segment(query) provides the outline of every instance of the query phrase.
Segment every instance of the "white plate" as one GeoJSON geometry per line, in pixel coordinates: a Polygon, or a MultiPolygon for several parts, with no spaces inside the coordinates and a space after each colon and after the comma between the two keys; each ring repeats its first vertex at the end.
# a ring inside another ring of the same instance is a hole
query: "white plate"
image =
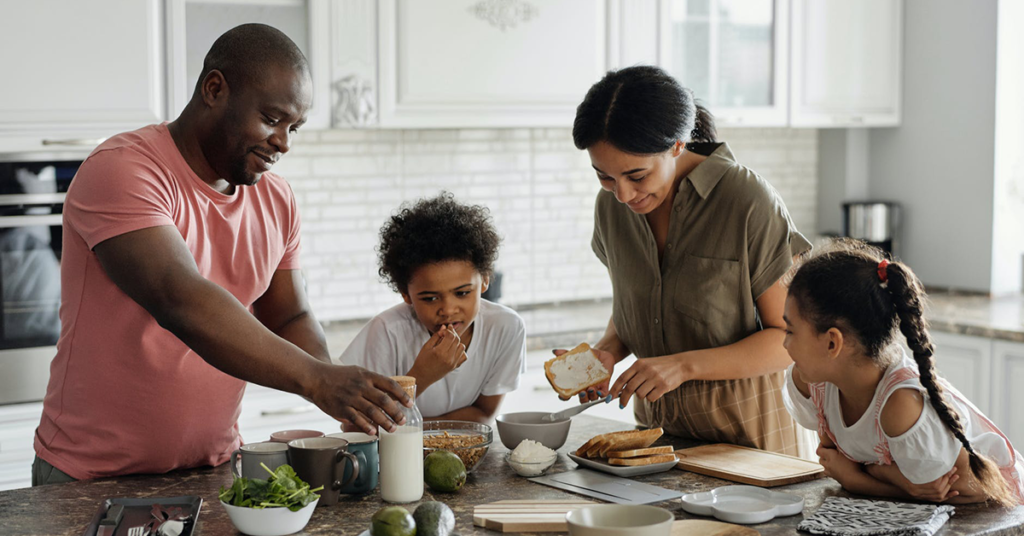
{"type": "Polygon", "coordinates": [[[613,465],[601,460],[595,460],[584,458],[577,456],[573,453],[568,453],[568,457],[581,466],[604,472],[622,477],[628,477],[658,473],[670,470],[676,465],[677,461],[672,461],[640,466],[621,466],[613,465]]]}
{"type": "Polygon", "coordinates": [[[681,499],[684,511],[697,515],[712,516],[727,523],[752,524],[767,522],[777,516],[787,516],[801,513],[803,509],[804,499],[796,495],[774,491],[754,486],[733,485],[720,487],[708,492],[686,494],[681,499]]]}

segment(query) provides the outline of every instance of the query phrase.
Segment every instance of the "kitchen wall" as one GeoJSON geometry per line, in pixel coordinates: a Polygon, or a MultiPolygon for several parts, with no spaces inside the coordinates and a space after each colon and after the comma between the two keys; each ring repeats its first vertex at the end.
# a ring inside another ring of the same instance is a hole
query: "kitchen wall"
{"type": "Polygon", "coordinates": [[[869,187],[872,198],[900,201],[904,205],[903,256],[926,284],[984,291],[991,289],[993,230],[993,161],[995,128],[997,1],[991,0],[972,2],[969,10],[955,0],[908,0],[905,7],[903,124],[896,128],[871,130],[869,148],[869,187]],[[967,258],[970,262],[950,262],[967,258]]]}
{"type": "MultiPolygon", "coordinates": [[[[303,222],[303,266],[313,310],[321,321],[367,318],[401,299],[377,278],[375,250],[378,229],[387,217],[403,202],[449,190],[462,201],[488,205],[504,240],[497,265],[504,274],[502,302],[515,306],[610,297],[610,285],[604,268],[590,251],[593,202],[599,188],[586,155],[572,145],[570,129],[505,129],[493,130],[335,130],[301,133],[292,150],[274,169],[289,180],[297,196],[303,222]]],[[[810,235],[816,229],[817,181],[817,131],[808,129],[720,129],[720,138],[728,141],[739,161],[756,170],[781,192],[799,229],[810,235]]]]}

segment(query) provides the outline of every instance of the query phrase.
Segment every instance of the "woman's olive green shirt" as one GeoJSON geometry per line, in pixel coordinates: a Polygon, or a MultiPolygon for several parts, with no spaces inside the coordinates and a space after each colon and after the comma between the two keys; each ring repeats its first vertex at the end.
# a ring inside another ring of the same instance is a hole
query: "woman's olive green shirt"
{"type": "MultiPolygon", "coordinates": [[[[613,287],[613,320],[620,339],[638,359],[730,345],[760,330],[755,300],[781,278],[793,264],[793,257],[810,249],[811,245],[796,229],[777,190],[751,170],[737,163],[727,144],[722,143],[680,183],[674,199],[667,240],[661,262],[654,236],[644,216],[634,213],[606,190],[597,195],[592,249],[609,270],[613,287]]],[[[796,454],[797,429],[781,402],[782,372],[755,378],[739,380],[687,382],[653,404],[637,399],[636,417],[642,425],[663,427],[671,434],[734,443],[796,454]]]]}

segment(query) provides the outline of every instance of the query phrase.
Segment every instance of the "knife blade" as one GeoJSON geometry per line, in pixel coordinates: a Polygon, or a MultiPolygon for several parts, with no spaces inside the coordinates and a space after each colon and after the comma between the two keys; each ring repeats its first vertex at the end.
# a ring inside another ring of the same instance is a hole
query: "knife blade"
{"type": "Polygon", "coordinates": [[[564,419],[578,414],[596,404],[610,402],[613,398],[609,395],[604,398],[600,398],[596,400],[580,404],[574,407],[554,413],[549,414],[541,417],[541,421],[551,422],[560,421],[564,419]]]}
{"type": "Polygon", "coordinates": [[[105,514],[104,518],[100,520],[97,530],[97,536],[112,536],[116,531],[117,527],[123,516],[124,505],[120,504],[113,504],[108,509],[105,514]]]}

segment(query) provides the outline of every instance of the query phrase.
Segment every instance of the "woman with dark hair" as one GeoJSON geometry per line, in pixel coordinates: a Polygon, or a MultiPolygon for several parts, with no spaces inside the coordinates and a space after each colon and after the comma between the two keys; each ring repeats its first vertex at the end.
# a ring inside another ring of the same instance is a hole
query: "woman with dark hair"
{"type": "Polygon", "coordinates": [[[605,385],[581,397],[586,400],[610,394],[619,398],[621,408],[635,395],[637,421],[644,426],[659,426],[672,435],[738,444],[797,455],[800,433],[782,402],[783,371],[791,362],[783,347],[785,290],[778,281],[792,265],[794,256],[810,249],[810,244],[795,228],[776,190],[751,170],[737,163],[727,144],[718,142],[711,113],[695,103],[693,95],[658,67],[638,66],[611,72],[591,88],[577,110],[573,131],[576,148],[587,150],[603,190],[597,197],[592,248],[610,273],[613,289],[613,313],[605,334],[594,347],[608,369],[632,353],[639,359],[610,386],[605,385]]]}
{"type": "Polygon", "coordinates": [[[786,406],[802,426],[819,431],[823,442],[817,452],[827,474],[852,493],[938,502],[965,503],[990,501],[1006,507],[1024,503],[1024,462],[1006,437],[982,412],[939,375],[934,362],[935,351],[923,313],[925,295],[921,283],[907,265],[888,261],[881,251],[856,241],[837,241],[805,262],[793,277],[785,307],[786,347],[795,362],[788,368],[785,395],[786,406]],[[909,357],[896,341],[901,333],[913,355],[909,357]]]}

